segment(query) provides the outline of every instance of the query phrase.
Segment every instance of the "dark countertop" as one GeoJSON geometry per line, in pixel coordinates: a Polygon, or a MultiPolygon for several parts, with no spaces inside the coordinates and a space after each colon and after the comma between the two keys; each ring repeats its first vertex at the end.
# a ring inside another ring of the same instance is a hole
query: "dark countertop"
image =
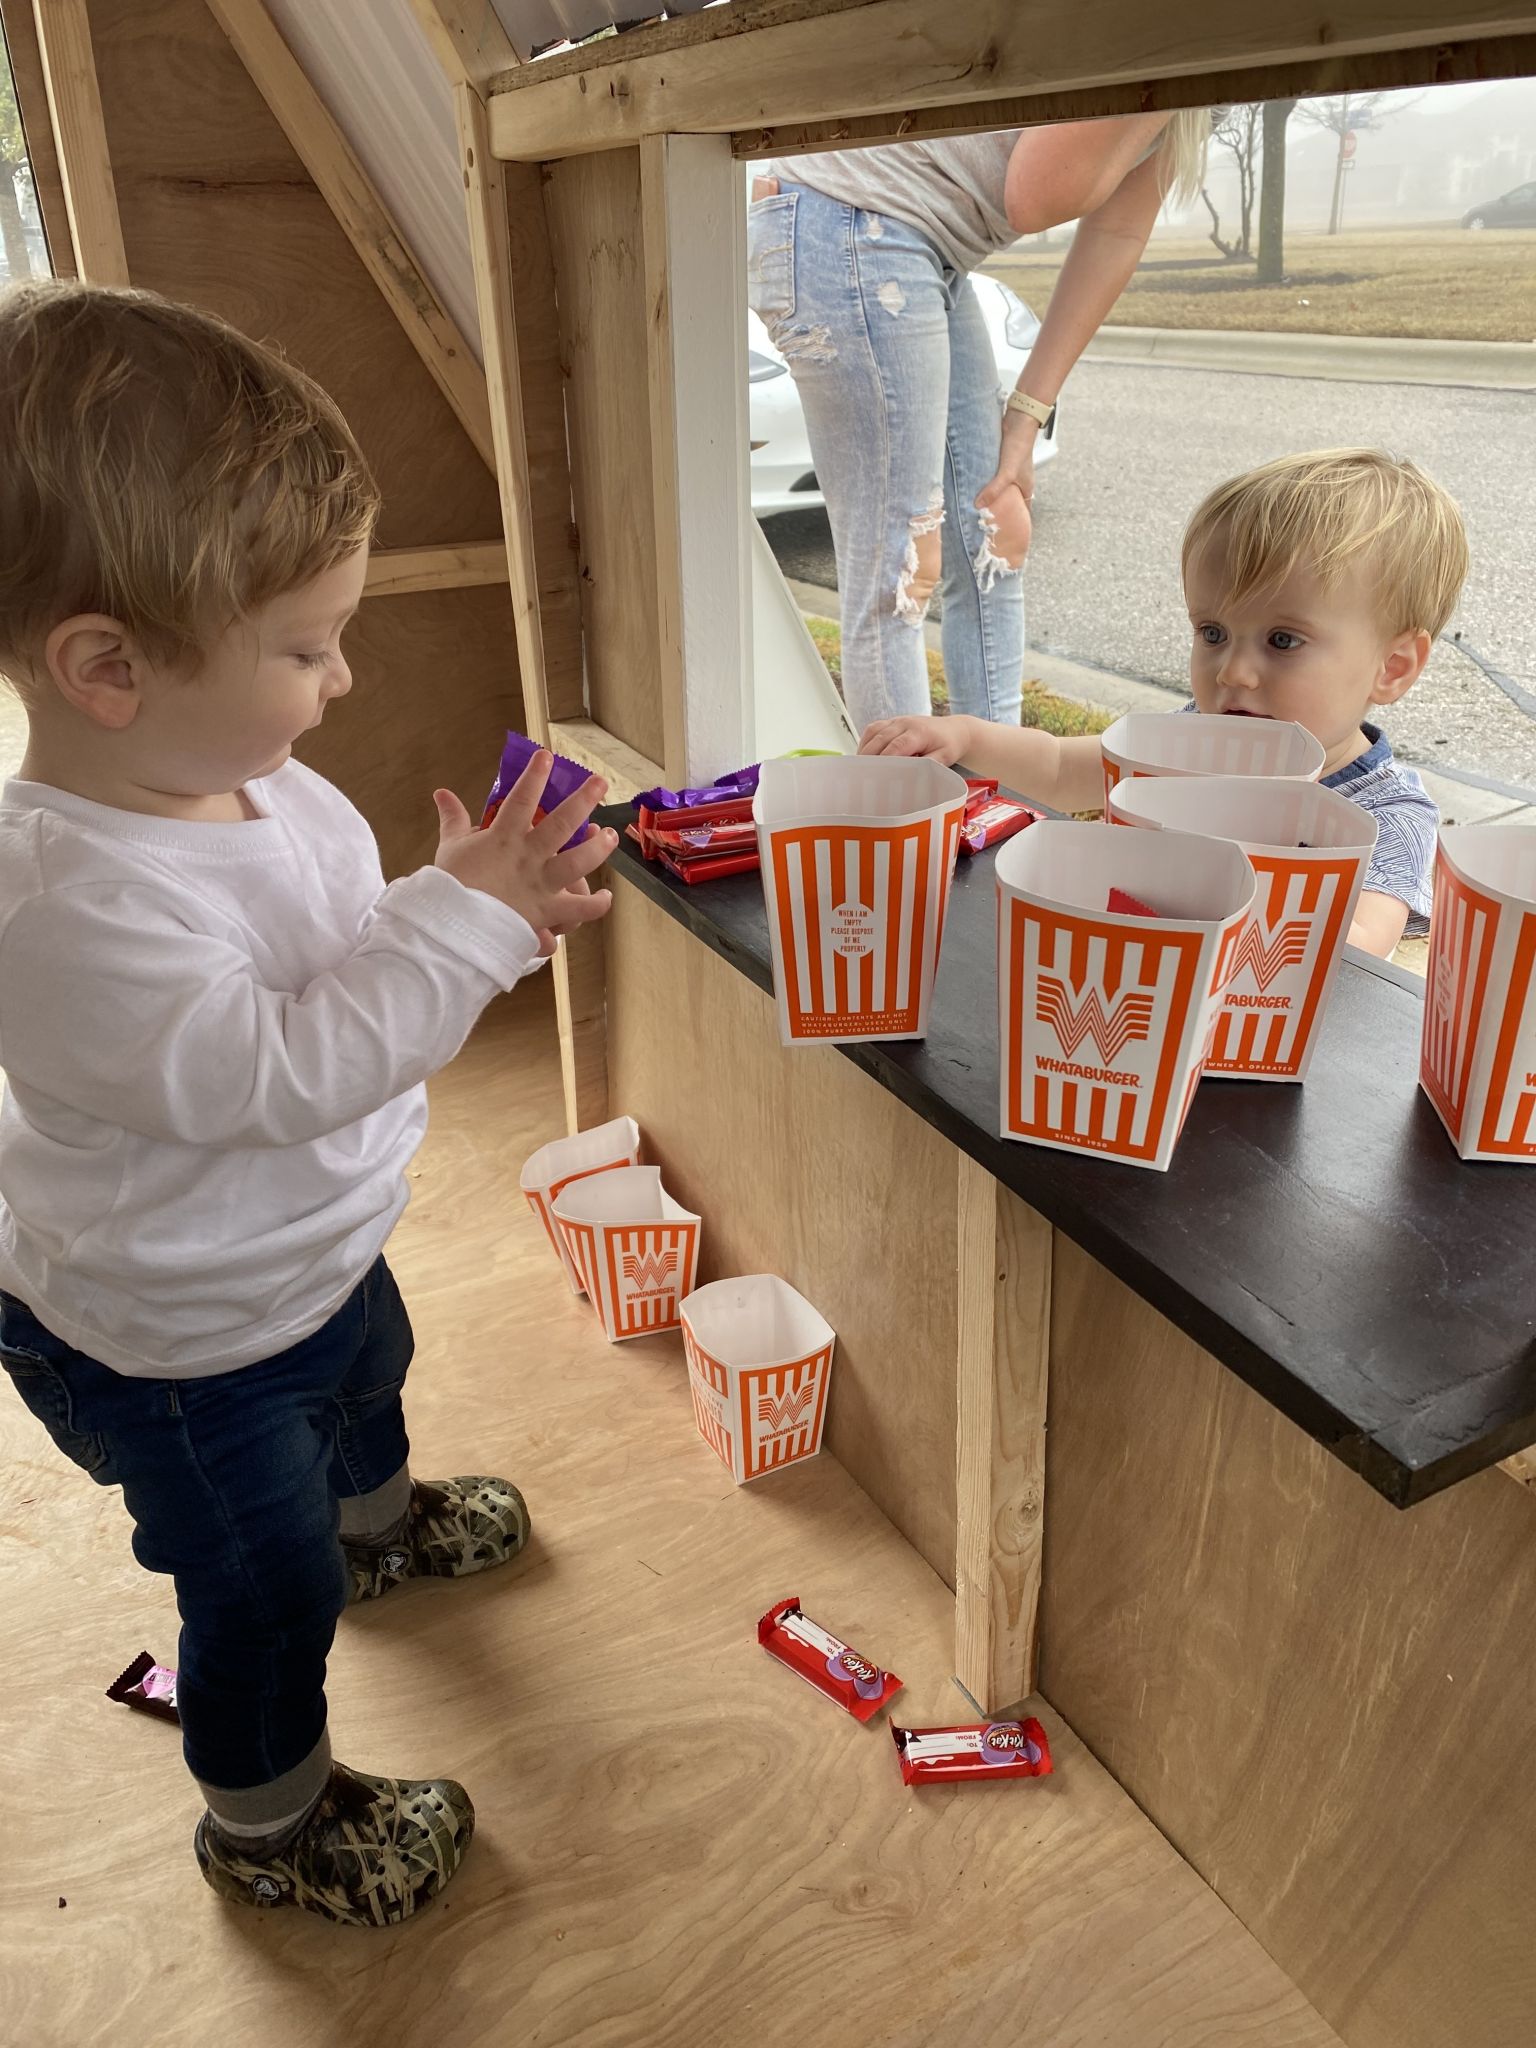
{"type": "MultiPolygon", "coordinates": [[[[993,857],[986,854],[959,864],[926,1040],[849,1045],[839,1049],[1207,1349],[1395,1505],[1407,1507],[1536,1441],[1536,1169],[1460,1161],[1417,1083],[1422,984],[1383,963],[1346,956],[1307,1083],[1302,1086],[1212,1079],[1202,1082],[1167,1174],[999,1138],[993,857]]],[[[611,863],[615,883],[634,885],[760,987],[771,991],[771,954],[758,875],[684,887],[623,840],[611,863]]],[[[614,808],[605,817],[622,830],[628,810],[614,808]]]]}

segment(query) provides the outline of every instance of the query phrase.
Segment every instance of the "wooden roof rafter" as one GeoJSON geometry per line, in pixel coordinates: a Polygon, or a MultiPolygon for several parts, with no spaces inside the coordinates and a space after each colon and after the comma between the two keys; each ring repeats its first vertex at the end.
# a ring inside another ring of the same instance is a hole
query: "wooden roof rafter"
{"type": "Polygon", "coordinates": [[[1532,0],[1343,0],[1325,11],[1315,0],[1269,0],[1267,7],[1211,10],[1207,0],[1101,0],[1090,6],[1053,0],[798,0],[765,0],[761,7],[728,6],[532,64],[492,80],[491,138],[498,156],[542,160],[632,144],[655,132],[730,133],[739,154],[986,128],[1163,106],[1483,76],[1503,76],[1534,68],[1536,13],[1532,0]]]}
{"type": "Polygon", "coordinates": [[[483,98],[493,78],[519,69],[517,54],[490,0],[411,0],[412,8],[451,86],[468,85],[483,98]]]}

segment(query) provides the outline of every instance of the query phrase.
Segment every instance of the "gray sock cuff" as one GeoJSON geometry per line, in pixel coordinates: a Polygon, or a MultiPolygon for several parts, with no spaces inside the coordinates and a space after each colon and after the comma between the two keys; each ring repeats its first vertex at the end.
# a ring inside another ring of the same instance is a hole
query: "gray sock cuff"
{"type": "Polygon", "coordinates": [[[254,1787],[229,1789],[197,1781],[209,1808],[219,1825],[237,1835],[275,1833],[303,1818],[324,1789],[330,1775],[332,1759],[328,1733],[323,1733],[315,1747],[300,1763],[276,1779],[254,1787]]]}
{"type": "Polygon", "coordinates": [[[339,1501],[341,1539],[344,1543],[369,1544],[388,1541],[399,1533],[399,1526],[410,1505],[411,1483],[408,1466],[403,1465],[388,1480],[368,1493],[341,1497],[339,1501]]]}

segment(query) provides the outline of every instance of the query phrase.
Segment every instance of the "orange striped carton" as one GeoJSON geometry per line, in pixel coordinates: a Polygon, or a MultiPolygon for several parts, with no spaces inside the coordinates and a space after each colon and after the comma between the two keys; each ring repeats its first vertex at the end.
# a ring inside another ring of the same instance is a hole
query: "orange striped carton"
{"type": "Polygon", "coordinates": [[[1375,818],[1337,792],[1304,781],[1241,777],[1126,779],[1110,793],[1112,822],[1159,829],[1170,828],[1234,841],[1242,847],[1255,871],[1257,886],[1253,912],[1241,935],[1205,1072],[1279,1081],[1301,1081],[1307,1071],[1377,835],[1375,818]]]}
{"type": "Polygon", "coordinates": [[[1136,777],[1183,777],[1217,775],[1260,776],[1315,781],[1323,766],[1326,752],[1315,736],[1297,724],[1249,716],[1201,714],[1133,713],[1121,716],[1101,735],[1105,792],[1105,817],[1110,818],[1109,794],[1120,780],[1136,777]]]}
{"type": "Polygon", "coordinates": [[[781,1038],[786,1045],[924,1036],[967,792],[963,778],[932,760],[873,757],[783,760],[764,763],[754,804],[771,942],[781,1038]]]}
{"type": "Polygon", "coordinates": [[[545,1144],[526,1161],[520,1177],[520,1187],[566,1271],[573,1292],[580,1295],[585,1289],[553,1214],[553,1204],[569,1184],[588,1175],[638,1163],[641,1133],[633,1117],[620,1117],[601,1126],[545,1144]]]}
{"type": "Polygon", "coordinates": [[[582,1177],[568,1185],[553,1205],[553,1212],[582,1285],[611,1343],[679,1328],[681,1302],[693,1290],[696,1279],[701,1221],[666,1194],[657,1167],[631,1165],[582,1177]]]}
{"type": "Polygon", "coordinates": [[[1085,1150],[1165,1171],[1199,1079],[1256,890],[1253,868],[1239,846],[1172,831],[1133,833],[1108,825],[1046,821],[1002,846],[996,861],[999,913],[1000,1127],[1002,1136],[1066,1150],[1085,1150]],[[1151,919],[1105,910],[1112,889],[1125,891],[1161,914],[1151,919]]]}
{"type": "Polygon", "coordinates": [[[1421,1058],[1421,1081],[1462,1158],[1536,1163],[1536,827],[1493,826],[1442,827],[1439,835],[1421,1058]]]}
{"type": "Polygon", "coordinates": [[[695,1291],[682,1305],[682,1324],[695,1415],[700,1433],[741,1484],[786,1465],[816,1455],[821,1446],[835,1338],[832,1329],[809,1302],[777,1275],[758,1275],[719,1281],[695,1291]]]}

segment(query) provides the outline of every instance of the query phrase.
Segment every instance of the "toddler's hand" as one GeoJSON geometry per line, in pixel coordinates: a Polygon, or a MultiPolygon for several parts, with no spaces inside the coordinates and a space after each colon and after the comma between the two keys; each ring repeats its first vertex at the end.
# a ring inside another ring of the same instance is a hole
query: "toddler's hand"
{"type": "Polygon", "coordinates": [[[586,878],[606,859],[617,842],[617,835],[585,824],[607,792],[607,783],[595,775],[540,822],[534,820],[552,762],[549,753],[538,752],[503,802],[488,828],[476,830],[459,798],[447,789],[434,792],[440,823],[440,840],[435,863],[468,887],[486,893],[517,911],[539,936],[543,953],[553,953],[557,935],[605,915],[612,903],[610,890],[589,893],[586,878]],[[586,837],[563,853],[560,849],[585,825],[586,837]]]}
{"type": "Polygon", "coordinates": [[[865,756],[930,757],[945,766],[953,766],[965,751],[968,721],[962,717],[906,716],[874,723],[865,729],[858,752],[865,756]]]}

